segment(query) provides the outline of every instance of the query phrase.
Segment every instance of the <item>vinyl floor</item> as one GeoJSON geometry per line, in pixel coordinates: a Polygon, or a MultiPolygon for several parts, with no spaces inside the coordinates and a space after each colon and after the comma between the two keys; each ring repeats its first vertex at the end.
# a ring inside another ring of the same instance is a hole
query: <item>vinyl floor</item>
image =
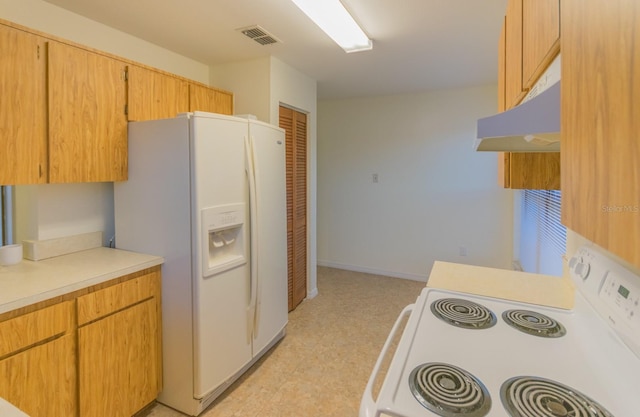
{"type": "MultiPolygon", "coordinates": [[[[404,307],[414,301],[425,283],[324,267],[318,267],[318,297],[304,301],[290,314],[286,337],[252,367],[200,416],[207,417],[287,417],[312,416],[335,417],[357,417],[361,398],[376,360],[394,322],[404,307]]],[[[145,414],[149,417],[183,417],[184,415],[161,404],[157,404],[145,414]]]]}

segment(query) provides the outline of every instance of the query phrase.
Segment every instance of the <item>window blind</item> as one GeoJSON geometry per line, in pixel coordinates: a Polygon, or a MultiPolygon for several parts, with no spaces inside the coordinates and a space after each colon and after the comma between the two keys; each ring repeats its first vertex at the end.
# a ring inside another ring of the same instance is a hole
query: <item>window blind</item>
{"type": "Polygon", "coordinates": [[[524,271],[529,272],[561,276],[563,272],[563,256],[566,250],[566,228],[560,222],[561,208],[561,192],[556,190],[525,190],[522,201],[520,225],[520,248],[519,259],[524,271]]]}

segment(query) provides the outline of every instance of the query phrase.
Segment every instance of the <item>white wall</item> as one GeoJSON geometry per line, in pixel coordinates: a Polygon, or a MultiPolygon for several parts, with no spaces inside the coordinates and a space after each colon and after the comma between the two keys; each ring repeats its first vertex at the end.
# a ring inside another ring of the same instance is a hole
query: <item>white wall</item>
{"type": "Polygon", "coordinates": [[[96,231],[105,231],[104,242],[108,242],[114,233],[114,208],[112,183],[81,183],[73,184],[24,185],[16,187],[16,206],[21,209],[16,215],[16,242],[27,239],[38,240],[44,240],[96,231]]]}
{"type": "Polygon", "coordinates": [[[307,220],[308,229],[307,296],[312,299],[317,293],[316,260],[316,193],[317,103],[317,86],[316,81],[272,56],[259,59],[235,62],[213,66],[211,70],[211,84],[234,92],[236,114],[255,114],[258,119],[275,125],[279,125],[279,106],[284,105],[308,114],[308,151],[307,158],[308,164],[307,203],[308,207],[307,220]]]}
{"type": "Polygon", "coordinates": [[[426,279],[434,260],[450,261],[510,269],[512,260],[513,193],[497,186],[497,153],[476,153],[472,148],[478,118],[495,113],[496,106],[495,85],[415,94],[343,100],[320,101],[318,109],[318,264],[421,280],[426,279]],[[378,173],[379,183],[373,183],[371,176],[378,173]],[[460,256],[460,247],[466,248],[467,256],[460,256]]]}
{"type": "MultiPolygon", "coordinates": [[[[26,239],[43,240],[96,231],[103,231],[105,245],[114,234],[113,191],[113,183],[92,183],[88,184],[53,184],[16,187],[16,243],[26,239]]],[[[0,18],[49,34],[69,40],[205,83],[209,83],[209,67],[203,64],[101,24],[40,0],[0,0],[0,18]]]]}
{"type": "Polygon", "coordinates": [[[66,10],[41,0],[0,0],[0,18],[49,34],[151,66],[207,84],[209,80],[209,67],[206,65],[117,30],[66,10]]]}
{"type": "Polygon", "coordinates": [[[233,62],[212,66],[210,80],[211,85],[234,92],[234,114],[254,114],[260,121],[270,122],[270,93],[271,89],[270,74],[270,57],[264,57],[258,59],[233,62]]]}

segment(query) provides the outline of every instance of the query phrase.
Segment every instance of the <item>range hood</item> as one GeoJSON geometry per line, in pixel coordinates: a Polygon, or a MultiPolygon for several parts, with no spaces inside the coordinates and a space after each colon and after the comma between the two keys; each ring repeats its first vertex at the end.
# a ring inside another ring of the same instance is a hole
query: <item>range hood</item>
{"type": "Polygon", "coordinates": [[[531,99],[507,111],[488,117],[479,119],[477,123],[477,138],[474,144],[475,151],[534,152],[560,152],[560,81],[557,81],[554,85],[531,99]]]}
{"type": "Polygon", "coordinates": [[[561,58],[560,53],[539,79],[521,104],[507,111],[488,117],[479,119],[477,123],[477,138],[474,143],[474,150],[479,151],[520,152],[560,152],[560,88],[561,58]]]}

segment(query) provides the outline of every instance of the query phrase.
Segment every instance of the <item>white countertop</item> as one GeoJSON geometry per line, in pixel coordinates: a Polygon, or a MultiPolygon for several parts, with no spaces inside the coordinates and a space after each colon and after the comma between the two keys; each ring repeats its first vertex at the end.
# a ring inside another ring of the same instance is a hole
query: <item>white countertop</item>
{"type": "Polygon", "coordinates": [[[574,305],[574,297],[575,289],[570,278],[522,272],[510,270],[436,261],[434,264],[427,283],[428,287],[443,289],[540,305],[566,309],[572,309],[574,305]]]}
{"type": "Polygon", "coordinates": [[[0,314],[97,284],[125,275],[162,264],[165,260],[161,257],[103,247],[99,247],[43,260],[37,261],[32,261],[24,259],[18,264],[9,266],[0,266],[0,314]]]}

